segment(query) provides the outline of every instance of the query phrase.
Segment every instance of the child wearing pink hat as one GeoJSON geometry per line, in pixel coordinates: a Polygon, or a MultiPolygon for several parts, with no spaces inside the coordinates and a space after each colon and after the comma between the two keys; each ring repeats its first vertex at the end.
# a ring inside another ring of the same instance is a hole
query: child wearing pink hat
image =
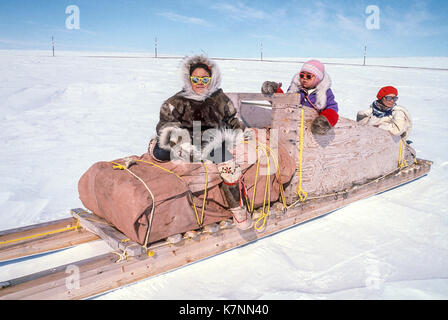
{"type": "Polygon", "coordinates": [[[374,101],[369,108],[358,112],[357,117],[357,121],[363,124],[375,126],[388,131],[393,135],[398,135],[405,139],[408,137],[412,127],[411,118],[407,110],[403,107],[397,105],[396,102],[398,99],[398,90],[392,86],[387,86],[380,89],[377,94],[377,100],[374,101]]]}
{"type": "MultiPolygon", "coordinates": [[[[320,115],[313,121],[311,129],[313,133],[322,135],[327,133],[331,128],[335,126],[338,120],[338,105],[334,98],[334,95],[331,89],[331,80],[329,76],[325,71],[324,65],[319,60],[310,60],[304,63],[300,71],[293,76],[291,83],[286,93],[300,93],[300,103],[305,106],[315,109],[320,115]]],[[[261,92],[265,94],[282,93],[281,85],[283,84],[270,81],[265,81],[262,86],[261,92]]]]}

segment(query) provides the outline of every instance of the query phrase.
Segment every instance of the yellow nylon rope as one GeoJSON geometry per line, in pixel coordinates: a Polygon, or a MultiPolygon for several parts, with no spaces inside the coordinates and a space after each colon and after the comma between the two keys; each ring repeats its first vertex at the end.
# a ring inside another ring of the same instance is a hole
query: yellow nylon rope
{"type": "Polygon", "coordinates": [[[39,237],[45,236],[49,235],[63,232],[73,230],[77,230],[80,226],[79,220],[78,218],[75,226],[63,228],[46,232],[28,236],[23,237],[9,240],[3,241],[0,242],[0,245],[11,243],[19,241],[26,240],[39,237]]]}
{"type": "Polygon", "coordinates": [[[149,223],[145,238],[145,240],[143,245],[146,249],[149,240],[149,236],[152,225],[152,222],[155,209],[155,198],[152,192],[148,186],[143,179],[130,170],[129,169],[127,165],[125,166],[119,164],[114,162],[110,162],[116,165],[112,167],[115,169],[125,170],[128,172],[142,183],[145,187],[149,193],[152,199],[152,206],[150,215],[149,219],[149,223]]]}
{"type": "MultiPolygon", "coordinates": [[[[286,202],[283,185],[281,182],[281,173],[279,164],[275,156],[271,159],[273,159],[276,169],[276,175],[279,182],[281,199],[282,200],[283,208],[285,208],[287,207],[286,202]]],[[[260,144],[269,151],[269,155],[273,153],[270,147],[265,144],[259,143],[260,144]]]]}
{"type": "Polygon", "coordinates": [[[297,192],[300,200],[301,202],[305,202],[306,198],[307,198],[307,194],[302,188],[302,169],[303,151],[303,147],[304,127],[304,110],[302,107],[301,114],[300,134],[299,155],[299,180],[297,192]]]}
{"type": "MultiPolygon", "coordinates": [[[[191,194],[191,199],[196,218],[199,226],[203,226],[202,225],[204,221],[205,211],[205,203],[207,195],[208,181],[208,169],[204,162],[203,165],[204,165],[206,172],[206,177],[205,182],[204,195],[203,204],[201,210],[201,218],[199,218],[199,216],[196,205],[195,204],[193,196],[191,194]]],[[[176,173],[170,170],[156,164],[152,162],[146,161],[145,160],[133,159],[133,161],[145,163],[151,165],[171,174],[175,175],[175,176],[186,184],[188,183],[180,176],[176,173]]],[[[112,162],[110,162],[116,165],[112,168],[122,169],[120,170],[126,169],[125,167],[117,163],[112,162]]]]}
{"type": "Polygon", "coordinates": [[[264,226],[270,210],[270,173],[270,157],[267,152],[265,148],[264,148],[260,145],[262,147],[262,151],[265,153],[267,161],[267,169],[268,173],[266,176],[265,192],[264,193],[263,205],[260,217],[257,220],[254,225],[254,229],[259,230],[263,229],[264,226]],[[258,225],[260,221],[264,221],[263,222],[259,227],[258,225]],[[267,204],[267,210],[266,207],[266,202],[267,204]]]}
{"type": "MultiPolygon", "coordinates": [[[[263,151],[266,157],[267,161],[267,168],[268,172],[266,180],[265,191],[263,202],[263,205],[260,216],[255,223],[254,227],[257,231],[263,228],[265,224],[270,211],[270,171],[271,173],[270,164],[270,155],[273,154],[272,149],[266,144],[256,141],[257,145],[253,145],[246,141],[243,142],[252,146],[257,152],[257,165],[254,186],[252,198],[252,202],[250,205],[250,212],[253,213],[254,200],[255,196],[257,183],[259,174],[259,170],[260,158],[258,151],[259,147],[263,151]],[[263,223],[258,227],[259,222],[263,220],[263,223]]],[[[276,175],[278,179],[280,187],[280,193],[284,210],[286,208],[287,208],[285,196],[283,187],[280,180],[280,168],[277,160],[275,156],[272,157],[276,170],[276,175]]]]}
{"type": "Polygon", "coordinates": [[[398,161],[398,167],[401,168],[406,167],[407,165],[407,163],[405,159],[405,146],[403,142],[403,139],[401,139],[400,142],[399,156],[398,161]]]}
{"type": "Polygon", "coordinates": [[[259,146],[265,155],[267,160],[267,167],[268,173],[266,177],[265,191],[264,195],[263,204],[260,217],[257,220],[254,225],[254,229],[259,230],[263,228],[270,210],[270,156],[267,151],[267,146],[262,144],[257,141],[257,145],[253,145],[246,141],[243,142],[254,147],[257,152],[257,166],[253,192],[252,199],[251,208],[251,212],[253,212],[253,209],[255,197],[256,187],[259,174],[259,168],[260,158],[258,152],[259,146]],[[262,226],[257,226],[262,219],[263,221],[262,226]]]}
{"type": "MultiPolygon", "coordinates": [[[[256,190],[257,186],[259,170],[260,160],[259,156],[258,149],[259,148],[255,147],[257,157],[256,172],[254,184],[254,186],[252,198],[252,202],[250,206],[250,212],[253,213],[253,206],[254,206],[256,190]]],[[[245,143],[249,143],[247,142],[245,141],[245,143]]]]}
{"type": "MultiPolygon", "coordinates": [[[[205,205],[206,200],[207,196],[208,178],[208,169],[204,162],[202,162],[205,168],[206,172],[205,183],[203,201],[201,211],[201,219],[199,224],[200,226],[202,225],[204,221],[205,205]]],[[[192,202],[194,203],[193,199],[192,197],[192,202]]],[[[197,213],[195,210],[196,215],[197,217],[197,213]]]]}

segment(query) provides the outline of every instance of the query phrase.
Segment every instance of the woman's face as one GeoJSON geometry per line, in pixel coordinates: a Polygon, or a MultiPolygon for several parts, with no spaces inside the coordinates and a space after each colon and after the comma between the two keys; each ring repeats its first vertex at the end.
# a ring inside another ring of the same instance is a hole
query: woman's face
{"type": "MultiPolygon", "coordinates": [[[[204,84],[202,80],[201,80],[196,83],[192,80],[191,79],[191,84],[192,88],[195,93],[200,95],[205,93],[208,89],[208,88],[210,81],[207,82],[207,84],[204,84]]],[[[191,77],[197,78],[210,77],[208,71],[202,68],[197,68],[192,72],[191,77]]]]}

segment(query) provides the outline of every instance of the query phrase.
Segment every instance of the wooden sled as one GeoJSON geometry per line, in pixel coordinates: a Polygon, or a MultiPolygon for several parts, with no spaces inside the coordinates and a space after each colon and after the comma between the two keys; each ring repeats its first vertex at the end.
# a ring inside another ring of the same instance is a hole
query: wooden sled
{"type": "MultiPolygon", "coordinates": [[[[351,203],[408,183],[426,175],[430,170],[432,162],[419,159],[402,166],[395,165],[395,169],[378,176],[359,181],[330,192],[317,194],[311,188],[308,197],[302,201],[296,192],[301,181],[296,176],[286,189],[287,209],[281,201],[273,204],[265,221],[263,229],[258,231],[253,229],[243,231],[227,221],[219,225],[208,226],[194,234],[185,234],[176,242],[161,241],[144,248],[137,244],[126,240],[125,236],[105,221],[84,209],[75,209],[71,211],[73,218],[62,222],[64,227],[56,223],[32,227],[0,233],[0,259],[6,260],[16,258],[21,255],[36,254],[36,250],[19,249],[23,247],[41,247],[47,250],[55,250],[61,247],[59,237],[72,240],[64,241],[65,245],[75,245],[82,242],[91,241],[100,237],[110,245],[112,252],[0,283],[0,299],[81,299],[91,297],[152,276],[166,272],[247,244],[332,212],[351,203]],[[67,281],[71,273],[67,270],[77,270],[79,282],[74,284],[67,281]],[[15,254],[10,255],[12,247],[15,254]]],[[[268,97],[257,94],[229,94],[238,107],[241,117],[255,127],[260,127],[285,120],[285,116],[281,116],[283,111],[288,113],[286,122],[293,131],[297,126],[297,100],[290,96],[268,97]],[[256,119],[250,115],[262,107],[265,117],[256,119]],[[260,106],[248,102],[260,100],[269,101],[260,106]],[[273,112],[277,106],[282,106],[280,113],[273,112]]],[[[296,140],[297,132],[285,130],[284,135],[292,135],[291,151],[295,157],[298,150],[296,140]]],[[[298,166],[297,170],[304,174],[317,171],[311,163],[307,168],[298,166]]],[[[347,123],[343,119],[342,127],[349,131],[347,123]]],[[[304,187],[311,186],[311,180],[306,180],[304,187]]],[[[323,185],[327,190],[329,185],[323,185]]],[[[337,138],[332,139],[337,142],[337,138]]]]}

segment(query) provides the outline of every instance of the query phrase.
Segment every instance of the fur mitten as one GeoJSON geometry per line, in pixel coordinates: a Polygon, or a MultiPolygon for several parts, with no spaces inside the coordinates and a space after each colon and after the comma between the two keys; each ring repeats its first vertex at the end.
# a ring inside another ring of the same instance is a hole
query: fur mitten
{"type": "Polygon", "coordinates": [[[323,135],[327,133],[332,127],[328,120],[325,116],[319,115],[318,117],[313,120],[311,128],[312,133],[315,134],[323,135]]]}
{"type": "Polygon", "coordinates": [[[193,145],[189,143],[182,143],[174,146],[173,147],[171,152],[173,155],[173,159],[171,160],[180,160],[185,162],[196,161],[200,160],[201,158],[201,154],[194,145],[193,145]]]}
{"type": "Polygon", "coordinates": [[[163,149],[169,151],[177,145],[183,144],[191,141],[189,132],[187,129],[176,127],[167,127],[162,129],[158,137],[159,146],[163,149]]]}
{"type": "Polygon", "coordinates": [[[265,81],[262,85],[261,92],[264,94],[272,94],[276,93],[279,88],[280,86],[281,88],[281,83],[277,83],[272,81],[265,81]]]}

